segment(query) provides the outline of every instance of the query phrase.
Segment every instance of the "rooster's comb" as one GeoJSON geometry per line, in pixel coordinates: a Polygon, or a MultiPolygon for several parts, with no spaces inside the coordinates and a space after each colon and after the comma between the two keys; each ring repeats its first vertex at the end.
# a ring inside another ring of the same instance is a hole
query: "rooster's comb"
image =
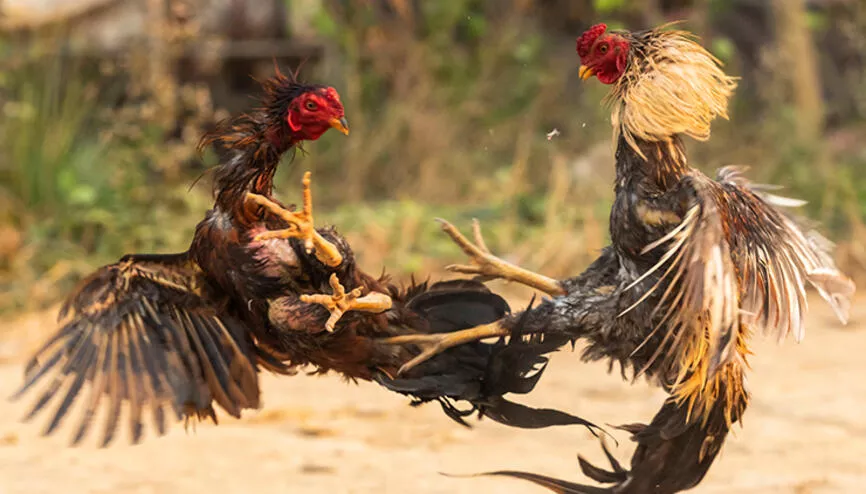
{"type": "Polygon", "coordinates": [[[588,55],[593,44],[607,29],[607,24],[601,23],[591,27],[582,34],[577,40],[577,53],[582,58],[588,55]]]}

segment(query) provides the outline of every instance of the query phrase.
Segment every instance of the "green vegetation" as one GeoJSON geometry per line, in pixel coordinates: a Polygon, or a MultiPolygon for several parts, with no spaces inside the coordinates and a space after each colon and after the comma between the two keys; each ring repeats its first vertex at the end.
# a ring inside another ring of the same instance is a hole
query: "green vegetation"
{"type": "Polygon", "coordinates": [[[207,198],[200,194],[187,194],[185,184],[166,180],[163,174],[154,174],[154,161],[148,159],[148,150],[162,147],[162,131],[143,120],[136,122],[123,121],[121,112],[104,110],[114,105],[120,95],[111,88],[99,87],[84,77],[69,76],[82,67],[64,67],[58,57],[32,64],[23,58],[9,61],[17,64],[16,70],[4,73],[2,90],[5,94],[0,122],[0,167],[3,241],[0,250],[0,290],[3,294],[0,311],[36,307],[53,300],[96,265],[114,261],[124,252],[180,250],[189,239],[196,220],[208,206],[207,198]]]}
{"type": "MultiPolygon", "coordinates": [[[[333,2],[313,18],[316,29],[339,49],[307,78],[330,82],[341,92],[352,127],[351,138],[329,133],[279,173],[277,194],[288,202],[298,197],[300,173],[313,169],[319,221],[333,222],[346,234],[365,268],[375,272],[383,265],[399,276],[413,271],[423,276],[461,258],[432,219],[443,216],[468,233],[472,217],[479,218],[493,250],[557,277],[579,271],[607,241],[606,221],[612,186],[608,115],[600,103],[606,87],[577,82],[573,38],[553,31],[531,8],[492,12],[483,0],[456,2],[421,2],[421,11],[400,11],[387,18],[365,2],[333,2]],[[554,128],[561,133],[550,140],[545,136],[554,128]]],[[[3,51],[0,75],[0,314],[38,308],[57,301],[83,274],[128,252],[185,250],[195,225],[210,205],[209,176],[190,187],[205,169],[192,153],[200,124],[218,118],[203,88],[166,85],[140,76],[153,71],[130,62],[133,78],[118,78],[115,67],[86,67],[43,51],[63,43],[3,51]],[[175,129],[178,114],[186,116],[181,131],[175,129]],[[165,99],[166,86],[176,98],[165,99]]],[[[719,122],[709,143],[690,143],[694,163],[707,171],[726,164],[751,164],[755,180],[786,185],[785,193],[810,200],[808,211],[841,243],[840,259],[849,269],[866,267],[866,255],[860,251],[866,207],[866,149],[862,122],[852,117],[815,143],[792,138],[798,110],[784,99],[761,96],[782,94],[771,87],[744,91],[764,99],[760,106],[738,93],[731,122],[719,122]]],[[[640,9],[635,1],[596,0],[584,17],[622,26],[640,9]]],[[[708,45],[737,72],[739,65],[732,40],[717,35],[708,45]]],[[[826,16],[809,15],[808,26],[817,33],[829,26],[826,16]]],[[[723,11],[719,2],[708,2],[708,17],[723,11]]]]}

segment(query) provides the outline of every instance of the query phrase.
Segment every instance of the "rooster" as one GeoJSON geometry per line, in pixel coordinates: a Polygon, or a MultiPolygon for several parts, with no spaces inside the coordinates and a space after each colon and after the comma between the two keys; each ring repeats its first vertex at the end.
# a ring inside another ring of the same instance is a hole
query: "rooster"
{"type": "Polygon", "coordinates": [[[348,125],[338,93],[331,87],[303,84],[278,72],[263,82],[264,96],[262,108],[227,122],[202,139],[202,147],[214,144],[221,158],[215,174],[215,204],[198,225],[189,250],[175,254],[132,254],[101,268],[82,281],[60,307],[58,329],[27,363],[23,385],[13,398],[19,398],[42,382],[46,384],[26,418],[30,419],[53,402],[57,403],[44,434],[54,433],[89,383],[89,396],[71,442],[76,445],[88,435],[98,408],[108,402],[101,444],[106,447],[115,437],[124,404],[132,443],[138,443],[144,431],[143,416],[148,413],[158,434],[162,435],[172,414],[179,420],[216,419],[214,403],[233,417],[260,406],[259,370],[293,375],[301,366],[312,365],[317,372],[337,371],[350,380],[373,380],[394,391],[413,397],[416,403],[438,400],[447,414],[457,421],[476,410],[501,422],[526,428],[583,422],[556,410],[537,410],[504,400],[503,393],[527,393],[538,379],[538,366],[544,364],[544,344],[475,344],[456,349],[397,379],[397,370],[418,352],[381,343],[382,338],[409,332],[447,332],[497,320],[509,314],[509,304],[481,284],[469,281],[412,284],[403,290],[359,270],[349,245],[333,228],[314,228],[309,172],[304,176],[302,209],[285,208],[273,196],[273,178],[281,157],[304,141],[314,141],[332,128],[348,135],[348,125]],[[471,402],[469,412],[458,409],[452,401],[463,399],[471,402]]]}
{"type": "Polygon", "coordinates": [[[688,33],[664,26],[643,32],[609,32],[603,23],[590,28],[577,41],[581,79],[596,78],[612,87],[609,97],[616,150],[615,198],[610,217],[611,244],[579,277],[557,281],[495,258],[486,248],[476,222],[474,245],[447,221],[442,226],[471,259],[473,264],[452,266],[453,271],[521,282],[551,296],[534,309],[466,330],[440,335],[409,335],[389,340],[395,344],[419,346],[424,351],[401,369],[405,372],[446,348],[487,337],[521,334],[586,341],[583,360],[605,360],[621,366],[623,377],[644,375],[671,394],[651,423],[622,426],[638,444],[628,471],[604,448],[613,468],[606,471],[580,459],[582,470],[593,480],[614,485],[605,488],[582,485],[522,472],[495,472],[530,480],[561,493],[675,493],[695,486],[701,481],[717,455],[733,423],[740,421],[750,399],[745,380],[750,339],[756,331],[773,332],[780,341],[790,334],[799,342],[804,334],[807,283],[814,287],[845,324],[854,283],[836,269],[830,255],[831,244],[786,209],[803,203],[769,194],[768,187],[749,183],[738,168],[724,167],[713,180],[688,164],[683,136],[704,140],[710,137],[710,123],[717,117],[727,118],[727,104],[737,82],[722,71],[721,64],[688,33]]]}

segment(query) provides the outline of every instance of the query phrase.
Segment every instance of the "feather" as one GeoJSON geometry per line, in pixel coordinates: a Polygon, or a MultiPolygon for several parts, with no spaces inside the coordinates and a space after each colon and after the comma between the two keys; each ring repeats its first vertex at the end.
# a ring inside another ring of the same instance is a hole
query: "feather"
{"type": "Polygon", "coordinates": [[[612,104],[612,121],[615,142],[621,134],[628,144],[643,158],[647,158],[639,148],[637,141],[666,141],[673,135],[684,134],[699,140],[707,140],[710,134],[710,123],[717,117],[727,118],[728,101],[736,86],[737,78],[728,76],[721,69],[721,62],[700,45],[692,34],[682,31],[659,28],[643,33],[619,33],[630,41],[631,50],[626,69],[608,96],[607,101],[612,104]]]}
{"type": "Polygon", "coordinates": [[[804,235],[797,223],[754,191],[736,169],[729,168],[719,171],[719,181],[713,181],[694,170],[683,180],[696,201],[679,225],[644,249],[645,254],[664,245],[667,249],[658,256],[659,260],[627,287],[631,288],[667,265],[663,274],[654,276],[655,282],[625,312],[629,311],[665,286],[652,315],[664,314],[638,348],[642,347],[664,323],[668,333],[640,372],[644,372],[658,358],[664,355],[666,369],[680,368],[674,386],[700,390],[719,369],[738,355],[735,349],[745,325],[753,325],[765,332],[774,331],[780,342],[791,333],[797,342],[804,337],[807,306],[805,284],[807,279],[831,305],[841,321],[845,322],[854,290],[854,283],[836,269],[816,234],[804,235]],[[697,380],[696,384],[683,384],[686,379],[697,380]],[[669,280],[670,272],[677,273],[669,280]]]}
{"type": "Polygon", "coordinates": [[[200,288],[204,285],[200,270],[184,254],[163,256],[128,256],[117,263],[102,268],[83,281],[62,306],[60,316],[61,327],[37,352],[28,365],[24,383],[12,398],[18,399],[42,381],[47,381],[27,417],[35,416],[66,388],[44,432],[47,436],[57,431],[85,385],[89,386],[84,412],[72,438],[72,444],[79,444],[90,430],[97,408],[107,400],[108,412],[102,430],[101,444],[106,447],[115,439],[124,402],[129,410],[128,425],[132,443],[139,442],[144,431],[142,416],[150,408],[158,434],[164,434],[166,425],[164,407],[169,404],[177,413],[200,417],[212,415],[211,397],[232,415],[238,416],[242,408],[256,408],[259,402],[254,349],[247,340],[246,329],[232,318],[217,311],[217,304],[202,295],[200,288]]]}

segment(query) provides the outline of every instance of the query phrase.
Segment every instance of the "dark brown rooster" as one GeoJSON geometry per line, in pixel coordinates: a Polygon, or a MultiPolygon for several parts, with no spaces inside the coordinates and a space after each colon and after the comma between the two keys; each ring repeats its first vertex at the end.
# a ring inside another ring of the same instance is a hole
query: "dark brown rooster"
{"type": "Polygon", "coordinates": [[[836,269],[829,253],[830,243],[782,208],[802,203],[768,194],[766,188],[750,184],[736,168],[721,169],[714,180],[688,165],[683,136],[707,140],[712,119],[724,116],[736,82],[721,71],[719,62],[685,32],[660,28],[638,33],[608,31],[603,23],[590,29],[577,40],[581,78],[595,77],[611,86],[612,120],[617,148],[615,198],[610,218],[612,243],[582,275],[559,282],[509,264],[495,257],[485,248],[476,224],[475,246],[447,222],[444,229],[472,259],[473,265],[453,267],[456,271],[519,281],[552,296],[534,309],[474,328],[449,334],[394,338],[394,343],[419,345],[425,351],[403,368],[404,372],[445,348],[481,338],[516,333],[541,335],[545,338],[586,341],[583,359],[620,363],[624,378],[631,369],[634,379],[643,374],[671,394],[651,423],[622,426],[638,444],[628,471],[604,448],[614,469],[607,471],[580,460],[584,473],[598,482],[614,484],[606,488],[586,486],[522,472],[496,472],[530,480],[562,493],[675,493],[698,485],[716,457],[732,424],[739,421],[749,401],[745,380],[750,339],[756,331],[775,333],[780,340],[792,333],[797,341],[802,338],[807,307],[806,284],[811,284],[845,323],[855,284],[836,269]]]}
{"type": "Polygon", "coordinates": [[[334,88],[301,84],[279,73],[263,83],[265,95],[262,108],[227,123],[203,139],[202,146],[215,145],[221,160],[215,175],[216,203],[197,227],[189,250],[180,254],[130,255],[91,274],[72,292],[60,310],[58,331],[38,350],[26,368],[25,381],[15,398],[46,382],[27,418],[57,402],[45,434],[55,432],[88,383],[86,406],[72,440],[78,444],[91,428],[97,408],[108,402],[101,445],[108,445],[115,435],[123,407],[129,409],[128,422],[133,443],[143,436],[143,415],[149,414],[159,435],[166,430],[167,414],[186,419],[215,418],[214,402],[232,416],[260,405],[259,369],[293,375],[301,366],[312,365],[317,372],[337,371],[349,379],[374,380],[419,402],[437,400],[455,421],[476,410],[504,423],[528,428],[584,422],[554,410],[536,410],[503,400],[505,392],[528,393],[538,378],[537,367],[547,361],[540,354],[550,350],[540,343],[472,344],[445,353],[397,380],[389,378],[418,351],[382,343],[383,338],[407,333],[455,331],[500,319],[510,312],[506,302],[479,283],[468,281],[414,284],[403,291],[358,269],[349,246],[332,228],[314,229],[309,174],[305,175],[303,208],[298,213],[284,208],[272,197],[273,177],[282,155],[303,141],[316,140],[330,128],[349,134],[343,108],[334,88]],[[460,411],[452,400],[469,400],[469,411],[460,411]]]}

